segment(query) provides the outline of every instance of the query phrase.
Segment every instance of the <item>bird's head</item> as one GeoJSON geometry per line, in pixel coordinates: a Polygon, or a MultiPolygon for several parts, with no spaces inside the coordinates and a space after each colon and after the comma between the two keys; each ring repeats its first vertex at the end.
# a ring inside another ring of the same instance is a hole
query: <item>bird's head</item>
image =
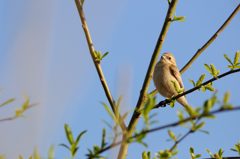
{"type": "Polygon", "coordinates": [[[176,65],[176,62],[174,56],[170,53],[164,53],[161,57],[160,62],[165,64],[169,64],[172,65],[170,64],[176,65]]]}

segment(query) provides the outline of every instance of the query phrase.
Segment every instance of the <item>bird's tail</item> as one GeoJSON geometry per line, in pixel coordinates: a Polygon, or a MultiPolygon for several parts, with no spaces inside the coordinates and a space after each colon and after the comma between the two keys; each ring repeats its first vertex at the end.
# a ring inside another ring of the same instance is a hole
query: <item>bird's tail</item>
{"type": "MultiPolygon", "coordinates": [[[[187,101],[185,96],[183,96],[177,99],[177,100],[180,104],[186,108],[186,110],[190,116],[190,117],[194,117],[193,112],[193,111],[189,105],[187,101]]],[[[191,119],[194,121],[195,119],[196,118],[191,119]]]]}

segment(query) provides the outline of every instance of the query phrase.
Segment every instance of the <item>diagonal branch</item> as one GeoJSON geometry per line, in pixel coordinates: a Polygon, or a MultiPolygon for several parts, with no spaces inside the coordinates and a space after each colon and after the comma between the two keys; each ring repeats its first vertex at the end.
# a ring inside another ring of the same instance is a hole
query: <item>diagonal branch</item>
{"type": "MultiPolygon", "coordinates": [[[[84,15],[82,6],[79,1],[80,0],[75,0],[75,1],[82,24],[82,27],[84,31],[86,38],[89,49],[89,51],[96,69],[100,80],[107,98],[114,113],[116,113],[115,110],[115,104],[109,89],[103,73],[99,62],[97,62],[95,57],[94,54],[94,49],[90,34],[89,30],[88,29],[87,23],[84,15]]],[[[127,129],[126,126],[123,120],[120,119],[122,118],[119,114],[120,121],[123,121],[120,124],[122,131],[125,131],[127,129]]]]}
{"type": "MultiPolygon", "coordinates": [[[[160,53],[163,43],[169,27],[172,21],[172,17],[178,0],[172,0],[170,4],[169,5],[168,11],[159,37],[154,51],[148,68],[145,78],[142,88],[140,92],[139,98],[135,110],[128,126],[128,134],[124,134],[123,136],[123,140],[131,136],[136,125],[140,116],[140,115],[138,112],[138,110],[142,109],[146,100],[146,97],[150,83],[152,78],[152,74],[156,63],[160,53]]],[[[130,144],[124,144],[123,146],[122,144],[118,155],[118,159],[122,159],[126,157],[127,153],[128,145],[130,144]]]]}
{"type": "MultiPolygon", "coordinates": [[[[212,37],[200,48],[190,60],[180,71],[181,74],[185,72],[197,58],[208,46],[212,43],[225,28],[231,21],[233,18],[237,13],[240,9],[240,3],[229,17],[224,23],[212,37]]],[[[158,92],[156,89],[150,93],[148,93],[152,96],[154,96],[158,92]]]]}
{"type": "MultiPolygon", "coordinates": [[[[221,78],[230,74],[235,73],[240,71],[240,69],[235,69],[237,70],[231,70],[225,73],[220,75],[215,78],[213,78],[205,82],[200,85],[193,88],[178,95],[170,99],[174,99],[173,100],[185,95],[190,93],[200,88],[202,87],[200,86],[207,85],[209,83],[221,78]]],[[[160,102],[158,103],[160,104],[155,105],[153,109],[161,107],[161,106],[165,106],[166,104],[170,103],[170,101],[166,99],[167,100],[164,100],[160,102]]]]}

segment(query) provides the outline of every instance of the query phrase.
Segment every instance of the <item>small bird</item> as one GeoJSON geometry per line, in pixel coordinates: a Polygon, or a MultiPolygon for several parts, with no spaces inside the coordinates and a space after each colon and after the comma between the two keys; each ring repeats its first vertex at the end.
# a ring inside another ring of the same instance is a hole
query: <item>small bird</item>
{"type": "MultiPolygon", "coordinates": [[[[177,82],[179,88],[183,88],[184,90],[184,86],[182,82],[181,75],[177,67],[176,62],[174,56],[170,53],[164,53],[161,57],[160,61],[156,64],[153,75],[153,78],[154,84],[159,93],[163,96],[168,98],[172,98],[174,96],[178,95],[178,94],[171,82],[172,81],[176,81],[176,84],[177,82]]],[[[186,101],[186,96],[182,96],[182,97],[176,99],[178,103],[180,103],[182,106],[187,107],[189,106],[187,100],[186,101]]],[[[191,116],[192,116],[190,112],[189,114],[191,116]]]]}

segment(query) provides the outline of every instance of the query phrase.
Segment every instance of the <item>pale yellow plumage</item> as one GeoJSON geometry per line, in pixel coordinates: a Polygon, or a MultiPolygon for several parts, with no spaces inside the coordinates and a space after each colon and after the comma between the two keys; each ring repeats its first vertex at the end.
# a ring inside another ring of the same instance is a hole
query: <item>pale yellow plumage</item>
{"type": "MultiPolygon", "coordinates": [[[[156,87],[156,88],[161,95],[165,97],[170,98],[174,96],[178,95],[178,94],[175,89],[171,83],[171,81],[176,81],[177,85],[178,83],[179,88],[184,88],[181,77],[181,75],[177,67],[176,62],[174,56],[170,53],[164,53],[161,57],[160,61],[156,64],[153,75],[153,80],[156,87]]],[[[185,96],[183,96],[177,99],[177,100],[182,106],[187,107],[188,107],[188,103],[185,96]]]]}

